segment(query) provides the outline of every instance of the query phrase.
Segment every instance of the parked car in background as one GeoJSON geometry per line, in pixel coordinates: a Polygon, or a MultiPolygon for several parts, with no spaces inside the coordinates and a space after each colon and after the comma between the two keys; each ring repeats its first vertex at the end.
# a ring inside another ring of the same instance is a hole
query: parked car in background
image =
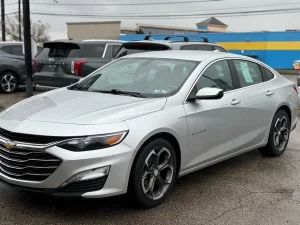
{"type": "Polygon", "coordinates": [[[119,58],[131,54],[144,52],[151,51],[177,50],[186,50],[207,51],[211,51],[228,52],[226,49],[216,43],[210,42],[207,38],[203,37],[203,40],[199,41],[192,41],[186,36],[173,36],[165,37],[164,40],[155,40],[152,38],[156,36],[147,35],[142,41],[132,41],[124,43],[115,57],[115,58],[119,58]],[[183,38],[182,42],[177,40],[172,40],[172,38],[178,38],[179,37],[183,38]]]}
{"type": "MultiPolygon", "coordinates": [[[[10,93],[14,92],[19,86],[25,84],[25,57],[23,53],[23,42],[0,42],[0,92],[10,93]]],[[[43,47],[37,45],[37,52],[39,53],[43,47]]]]}
{"type": "MultiPolygon", "coordinates": [[[[297,89],[293,83],[265,64],[252,58],[227,53],[195,51],[163,51],[130,55],[116,60],[73,85],[29,98],[7,109],[0,114],[0,180],[5,184],[31,191],[47,193],[60,196],[81,196],[85,198],[100,198],[123,194],[127,192],[143,207],[147,208],[157,206],[165,200],[177,178],[224,160],[258,148],[261,155],[277,157],[283,154],[287,146],[290,134],[297,124],[297,89]]],[[[273,171],[283,169],[277,166],[273,171]]]]}
{"type": "Polygon", "coordinates": [[[115,40],[59,40],[57,41],[48,42],[44,44],[44,48],[35,60],[35,70],[34,79],[37,89],[50,89],[64,87],[77,82],[82,78],[111,61],[114,56],[121,46],[122,42],[115,40]]]}

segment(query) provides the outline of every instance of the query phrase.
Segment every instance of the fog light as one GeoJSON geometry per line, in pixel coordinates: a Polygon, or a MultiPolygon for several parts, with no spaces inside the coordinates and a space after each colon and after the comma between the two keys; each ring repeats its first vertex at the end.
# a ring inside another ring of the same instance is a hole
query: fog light
{"type": "Polygon", "coordinates": [[[103,167],[95,169],[84,171],[79,173],[75,175],[69,179],[64,183],[60,186],[63,187],[71,183],[79,182],[83,181],[92,180],[98,178],[104,177],[104,176],[108,175],[110,168],[110,166],[105,166],[107,167],[103,167]]]}

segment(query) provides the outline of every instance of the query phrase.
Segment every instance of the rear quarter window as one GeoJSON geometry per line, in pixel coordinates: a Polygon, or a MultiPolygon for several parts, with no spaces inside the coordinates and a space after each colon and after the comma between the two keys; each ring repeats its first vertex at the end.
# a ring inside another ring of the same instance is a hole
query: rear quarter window
{"type": "Polygon", "coordinates": [[[268,69],[262,66],[261,67],[261,68],[263,76],[264,81],[268,81],[273,79],[274,78],[274,74],[268,69]]]}

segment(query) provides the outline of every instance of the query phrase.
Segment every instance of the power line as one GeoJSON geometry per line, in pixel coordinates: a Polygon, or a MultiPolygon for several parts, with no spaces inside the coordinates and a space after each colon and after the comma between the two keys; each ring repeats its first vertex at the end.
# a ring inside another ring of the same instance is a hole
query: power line
{"type": "MultiPolygon", "coordinates": [[[[291,5],[300,4],[300,1],[297,2],[289,3],[269,4],[263,5],[255,5],[244,7],[246,6],[240,7],[229,7],[212,10],[208,9],[205,9],[205,12],[207,12],[207,15],[211,13],[212,13],[216,12],[216,14],[219,14],[215,11],[218,11],[230,9],[243,9],[248,8],[246,9],[253,8],[261,7],[274,6],[279,6],[286,5],[284,6],[291,5]]],[[[126,12],[121,12],[123,13],[111,13],[91,14],[94,15],[117,15],[121,16],[126,15],[145,15],[145,13],[126,12]]],[[[150,15],[161,15],[158,13],[166,13],[167,16],[170,13],[186,13],[195,12],[199,12],[199,10],[190,10],[188,11],[161,11],[150,15]]],[[[62,12],[65,13],[67,12],[62,12]]],[[[228,13],[230,13],[229,11],[228,13]]]]}
{"type": "MultiPolygon", "coordinates": [[[[132,15],[110,14],[93,14],[89,13],[83,14],[63,12],[40,11],[39,11],[33,11],[32,14],[40,15],[61,16],[74,16],[78,17],[101,18],[124,18],[122,19],[129,18],[133,18],[154,19],[167,19],[186,18],[203,17],[207,16],[211,16],[211,14],[209,13],[185,14],[175,14],[171,15],[161,14],[145,14],[141,15],[141,14],[136,15],[132,14],[132,15]]],[[[247,15],[260,14],[262,13],[267,14],[271,14],[287,12],[289,13],[296,12],[300,10],[300,7],[296,8],[275,9],[259,10],[241,11],[231,12],[217,13],[213,15],[216,16],[220,17],[229,16],[233,16],[242,14],[243,15],[247,15]]]]}
{"type": "Polygon", "coordinates": [[[161,5],[180,4],[201,3],[204,2],[211,2],[224,1],[222,0],[192,0],[190,1],[184,1],[166,2],[158,2],[152,3],[154,2],[148,3],[70,3],[50,3],[32,2],[29,4],[33,5],[47,5],[66,6],[125,6],[144,5],[161,5]]]}

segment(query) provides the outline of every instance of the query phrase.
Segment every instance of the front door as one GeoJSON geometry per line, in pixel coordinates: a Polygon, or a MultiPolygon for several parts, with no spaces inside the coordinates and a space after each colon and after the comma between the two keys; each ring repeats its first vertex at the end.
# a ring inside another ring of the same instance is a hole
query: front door
{"type": "Polygon", "coordinates": [[[241,99],[235,90],[236,83],[233,80],[229,65],[227,60],[222,60],[213,63],[203,72],[192,91],[191,95],[196,94],[199,89],[206,87],[212,87],[224,89],[224,94],[223,98],[216,100],[197,100],[193,102],[187,102],[184,106],[187,115],[188,131],[188,158],[189,160],[187,169],[211,161],[239,150],[242,134],[242,108],[240,107],[241,99]]]}

